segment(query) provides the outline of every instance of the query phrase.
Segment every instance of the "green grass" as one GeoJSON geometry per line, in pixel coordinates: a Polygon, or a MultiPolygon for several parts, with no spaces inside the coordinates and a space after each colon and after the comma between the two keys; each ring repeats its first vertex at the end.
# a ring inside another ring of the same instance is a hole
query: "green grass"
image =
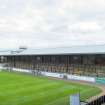
{"type": "Polygon", "coordinates": [[[34,77],[30,75],[23,74],[17,73],[2,72],[4,71],[0,72],[0,105],[69,105],[69,98],[70,94],[72,94],[80,91],[81,96],[81,100],[84,100],[88,98],[101,92],[101,90],[97,88],[92,86],[82,85],[75,83],[66,82],[62,80],[55,80],[49,79],[46,77],[34,77]]]}

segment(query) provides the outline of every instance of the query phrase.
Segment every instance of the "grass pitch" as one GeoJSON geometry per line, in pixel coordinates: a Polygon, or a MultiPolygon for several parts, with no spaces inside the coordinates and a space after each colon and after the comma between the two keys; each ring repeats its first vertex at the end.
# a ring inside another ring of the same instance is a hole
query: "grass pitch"
{"type": "Polygon", "coordinates": [[[81,91],[80,92],[81,96],[81,100],[84,100],[88,98],[101,92],[101,90],[95,87],[91,86],[81,85],[76,83],[72,83],[59,80],[53,80],[49,79],[46,77],[34,77],[30,75],[28,75],[17,73],[2,72],[4,71],[0,72],[0,105],[69,105],[69,98],[70,94],[81,91]]]}

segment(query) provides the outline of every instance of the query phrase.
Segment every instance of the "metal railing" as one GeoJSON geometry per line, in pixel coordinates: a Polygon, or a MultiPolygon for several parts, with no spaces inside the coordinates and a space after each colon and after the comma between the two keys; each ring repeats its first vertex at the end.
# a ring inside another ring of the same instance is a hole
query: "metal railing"
{"type": "Polygon", "coordinates": [[[90,102],[84,105],[101,105],[105,104],[105,95],[103,96],[102,96],[93,101],[90,102]]]}

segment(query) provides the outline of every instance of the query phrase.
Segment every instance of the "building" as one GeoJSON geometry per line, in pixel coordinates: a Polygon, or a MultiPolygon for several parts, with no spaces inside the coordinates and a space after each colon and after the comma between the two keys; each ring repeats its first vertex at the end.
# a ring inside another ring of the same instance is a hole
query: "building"
{"type": "Polygon", "coordinates": [[[3,63],[7,64],[10,67],[14,68],[18,68],[25,69],[42,71],[55,72],[72,74],[84,76],[101,77],[105,77],[105,45],[90,45],[92,46],[86,45],[88,46],[81,46],[65,47],[55,48],[37,49],[26,49],[22,51],[15,50],[13,51],[7,50],[9,51],[1,51],[0,54],[0,62],[3,63]]]}

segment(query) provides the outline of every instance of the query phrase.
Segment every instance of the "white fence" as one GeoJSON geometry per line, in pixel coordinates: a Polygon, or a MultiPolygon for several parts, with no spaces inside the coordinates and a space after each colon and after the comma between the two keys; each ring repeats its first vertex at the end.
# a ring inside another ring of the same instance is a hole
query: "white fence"
{"type": "MultiPolygon", "coordinates": [[[[61,78],[62,79],[66,77],[66,79],[71,80],[76,80],[90,82],[95,83],[96,81],[95,77],[89,77],[83,76],[71,75],[62,73],[58,73],[48,72],[40,71],[40,73],[41,75],[50,77],[61,78]]],[[[14,71],[23,72],[28,73],[32,73],[33,71],[33,70],[22,69],[14,68],[11,69],[14,71]]],[[[5,68],[0,66],[0,69],[7,69],[5,68]]],[[[36,71],[38,70],[34,70],[35,71],[36,71]]]]}
{"type": "Polygon", "coordinates": [[[11,70],[15,71],[28,73],[31,73],[31,70],[23,69],[14,68],[11,70]]]}
{"type": "Polygon", "coordinates": [[[41,74],[45,76],[53,77],[58,78],[63,78],[63,74],[59,73],[46,72],[43,72],[42,70],[41,74]]]}
{"type": "Polygon", "coordinates": [[[71,75],[67,75],[67,78],[71,80],[77,80],[90,82],[95,82],[97,80],[93,77],[89,77],[83,76],[71,75]]]}

